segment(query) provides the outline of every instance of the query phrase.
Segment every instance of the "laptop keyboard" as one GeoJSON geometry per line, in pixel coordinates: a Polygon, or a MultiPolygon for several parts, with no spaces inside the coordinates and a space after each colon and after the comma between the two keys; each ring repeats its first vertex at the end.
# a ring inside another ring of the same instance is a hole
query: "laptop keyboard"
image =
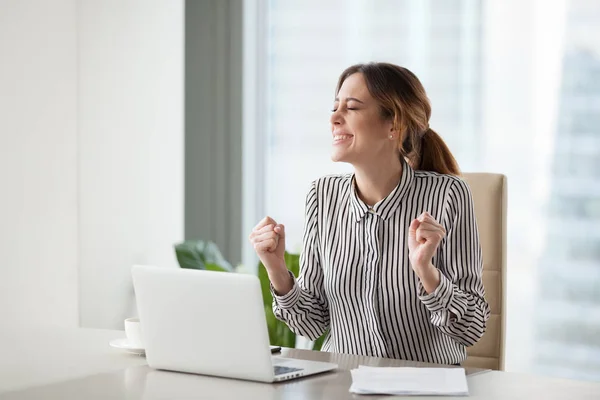
{"type": "Polygon", "coordinates": [[[290,373],[303,370],[300,368],[294,368],[282,366],[274,366],[274,375],[276,376],[290,373]]]}

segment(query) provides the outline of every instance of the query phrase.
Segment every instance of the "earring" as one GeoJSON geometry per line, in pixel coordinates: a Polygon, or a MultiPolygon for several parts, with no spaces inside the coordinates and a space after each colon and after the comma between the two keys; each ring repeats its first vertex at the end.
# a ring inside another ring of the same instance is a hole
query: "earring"
{"type": "Polygon", "coordinates": [[[389,139],[393,139],[395,137],[393,135],[389,135],[389,139]]]}

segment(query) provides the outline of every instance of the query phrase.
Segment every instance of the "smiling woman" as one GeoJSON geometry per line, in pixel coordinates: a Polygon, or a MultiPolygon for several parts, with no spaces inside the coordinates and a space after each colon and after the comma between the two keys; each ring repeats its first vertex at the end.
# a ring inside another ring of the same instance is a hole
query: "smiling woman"
{"type": "Polygon", "coordinates": [[[415,75],[405,68],[384,63],[354,65],[344,71],[338,81],[333,111],[330,120],[333,139],[332,160],[351,163],[355,172],[347,175],[329,175],[314,181],[306,199],[306,216],[298,280],[288,270],[285,261],[285,227],[267,216],[253,230],[250,239],[269,276],[273,297],[273,307],[276,317],[287,323],[294,332],[314,340],[329,329],[322,349],[337,352],[449,364],[461,363],[466,357],[465,347],[474,345],[483,335],[490,311],[484,297],[481,250],[471,194],[468,185],[458,177],[458,166],[443,140],[429,128],[430,106],[423,87],[415,75]]]}

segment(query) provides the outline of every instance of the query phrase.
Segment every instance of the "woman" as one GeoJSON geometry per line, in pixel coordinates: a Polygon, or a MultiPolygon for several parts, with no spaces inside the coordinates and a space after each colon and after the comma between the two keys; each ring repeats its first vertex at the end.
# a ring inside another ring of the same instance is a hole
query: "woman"
{"type": "Polygon", "coordinates": [[[457,163],[443,141],[428,125],[431,108],[424,89],[415,75],[405,68],[385,63],[353,65],[340,75],[330,122],[333,139],[332,160],[352,164],[355,172],[348,175],[326,176],[313,182],[306,199],[306,214],[300,275],[297,281],[284,264],[285,227],[268,217],[261,221],[249,236],[269,275],[274,296],[273,313],[296,333],[314,340],[329,330],[322,348],[327,351],[456,365],[466,358],[465,347],[474,345],[483,335],[490,311],[484,297],[482,278],[482,258],[470,189],[460,177],[457,163]]]}

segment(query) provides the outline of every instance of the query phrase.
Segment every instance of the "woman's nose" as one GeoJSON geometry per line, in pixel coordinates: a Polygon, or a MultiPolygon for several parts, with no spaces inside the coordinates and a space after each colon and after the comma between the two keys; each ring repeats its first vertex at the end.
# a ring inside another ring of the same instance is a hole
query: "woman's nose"
{"type": "Polygon", "coordinates": [[[341,122],[341,115],[338,109],[331,114],[330,121],[332,125],[339,125],[341,122]]]}

